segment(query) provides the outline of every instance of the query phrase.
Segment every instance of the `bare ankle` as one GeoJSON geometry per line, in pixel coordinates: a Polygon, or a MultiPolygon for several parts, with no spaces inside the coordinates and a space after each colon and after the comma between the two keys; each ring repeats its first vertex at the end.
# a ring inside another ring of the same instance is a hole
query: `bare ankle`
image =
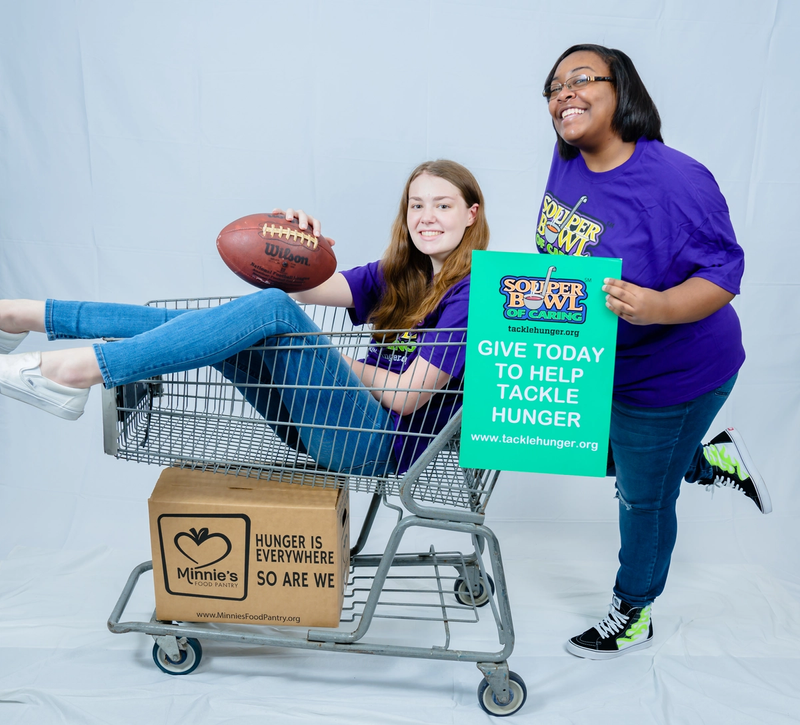
{"type": "Polygon", "coordinates": [[[76,349],[60,350],[42,353],[40,370],[43,376],[56,383],[73,388],[88,388],[96,384],[102,383],[102,377],[93,348],[74,348],[76,349]]]}

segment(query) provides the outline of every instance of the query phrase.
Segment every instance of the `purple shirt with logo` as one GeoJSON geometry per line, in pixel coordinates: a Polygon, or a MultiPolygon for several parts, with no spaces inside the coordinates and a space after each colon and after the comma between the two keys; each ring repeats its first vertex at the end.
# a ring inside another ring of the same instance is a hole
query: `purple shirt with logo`
{"type": "MultiPolygon", "coordinates": [[[[404,372],[416,358],[421,357],[452,377],[446,387],[432,397],[428,403],[412,413],[404,416],[390,411],[396,430],[402,434],[395,437],[394,452],[398,465],[398,473],[404,473],[427,447],[432,436],[439,432],[461,406],[461,395],[465,358],[465,330],[467,323],[469,288],[469,275],[448,290],[435,310],[417,325],[418,330],[411,330],[398,337],[391,346],[371,345],[363,362],[398,373],[404,372]]],[[[341,272],[349,285],[353,298],[353,307],[348,311],[354,324],[365,324],[384,293],[385,285],[379,262],[372,263],[341,272]]]]}
{"type": "MultiPolygon", "coordinates": [[[[701,277],[737,295],[744,268],[744,253],[736,240],[725,201],[712,174],[698,162],[660,142],[640,139],[631,158],[618,168],[603,173],[590,172],[581,156],[565,162],[555,151],[537,224],[536,241],[541,253],[622,258],[622,278],[637,285],[664,292],[692,277],[701,277]]],[[[636,326],[619,319],[614,388],[615,400],[644,407],[661,407],[687,402],[720,386],[739,370],[745,358],[738,317],[730,304],[702,320],[688,324],[636,326]]]]}

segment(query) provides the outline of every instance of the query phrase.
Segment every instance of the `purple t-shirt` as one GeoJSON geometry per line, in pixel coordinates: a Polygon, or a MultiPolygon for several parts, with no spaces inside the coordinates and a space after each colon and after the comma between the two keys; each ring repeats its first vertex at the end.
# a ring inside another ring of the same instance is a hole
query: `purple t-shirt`
{"type": "MultiPolygon", "coordinates": [[[[744,268],[744,253],[736,240],[725,201],[712,174],[702,164],[660,142],[640,139],[631,158],[618,168],[603,173],[590,172],[581,156],[565,162],[555,151],[537,225],[536,241],[541,253],[622,258],[622,278],[637,285],[664,292],[694,276],[702,277],[737,295],[744,268]]],[[[662,407],[686,402],[717,388],[739,370],[745,358],[738,317],[730,304],[702,320],[688,324],[636,326],[619,319],[614,388],[614,396],[618,401],[645,407],[662,407]]]]}
{"type": "MultiPolygon", "coordinates": [[[[416,327],[427,332],[411,330],[400,336],[390,347],[371,345],[363,362],[401,374],[419,356],[452,377],[444,389],[431,397],[428,403],[412,413],[404,416],[390,410],[395,429],[401,434],[396,436],[393,445],[399,473],[404,473],[423,452],[430,442],[430,436],[438,433],[460,407],[465,358],[465,330],[467,323],[469,288],[469,275],[448,290],[437,307],[416,327]]],[[[365,324],[384,292],[385,287],[379,261],[342,272],[351,289],[354,306],[348,311],[354,324],[365,324]]]]}

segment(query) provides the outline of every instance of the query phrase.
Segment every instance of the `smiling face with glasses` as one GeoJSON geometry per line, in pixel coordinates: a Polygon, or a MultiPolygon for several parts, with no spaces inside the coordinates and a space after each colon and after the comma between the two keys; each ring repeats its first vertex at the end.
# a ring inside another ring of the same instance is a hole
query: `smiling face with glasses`
{"type": "Polygon", "coordinates": [[[602,157],[600,166],[604,166],[609,155],[615,158],[615,163],[621,158],[629,157],[635,144],[628,149],[612,126],[618,101],[613,76],[607,63],[596,53],[589,51],[578,51],[564,58],[559,64],[543,94],[548,101],[548,108],[556,131],[566,143],[579,149],[590,168],[594,167],[593,158],[602,157]]]}

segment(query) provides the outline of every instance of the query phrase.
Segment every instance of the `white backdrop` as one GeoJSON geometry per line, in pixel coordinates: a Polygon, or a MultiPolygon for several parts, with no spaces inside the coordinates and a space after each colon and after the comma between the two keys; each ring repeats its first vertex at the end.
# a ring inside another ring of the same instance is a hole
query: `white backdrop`
{"type": "MultiPolygon", "coordinates": [[[[656,605],[656,647],[613,663],[585,663],[562,652],[562,641],[600,618],[610,597],[618,545],[612,480],[505,474],[491,502],[487,523],[499,534],[507,561],[518,640],[511,666],[525,677],[531,695],[519,721],[548,723],[649,722],[798,722],[800,660],[800,496],[795,465],[800,432],[800,333],[797,273],[800,156],[793,137],[798,112],[800,5],[796,0],[581,0],[559,5],[538,0],[24,0],[0,0],[0,296],[141,302],[155,298],[247,293],[248,287],[230,273],[215,253],[215,234],[232,219],[276,206],[300,206],[321,218],[343,269],[381,256],[406,175],[426,158],[453,158],[473,170],[485,191],[493,250],[534,251],[534,225],[555,137],[539,89],[556,56],[572,43],[595,42],[622,49],[633,58],[662,115],[665,141],[709,166],[723,189],[747,260],[742,296],[734,303],[742,319],[748,359],[718,425],[736,424],[768,482],[775,510],[765,518],[741,495],[686,486],[679,503],[681,531],[668,590],[656,605]]],[[[230,648],[190,678],[166,678],[149,665],[147,638],[105,633],[104,622],[132,565],[150,557],[145,504],[159,469],[114,460],[102,454],[100,395],[92,392],[85,417],[70,424],[0,397],[0,722],[137,722],[169,710],[171,722],[254,722],[268,714],[277,722],[315,721],[323,713],[333,722],[484,722],[473,695],[478,673],[468,665],[290,655],[275,651],[266,665],[230,648]]],[[[40,349],[44,336],[32,335],[20,350],[40,349]]]]}

